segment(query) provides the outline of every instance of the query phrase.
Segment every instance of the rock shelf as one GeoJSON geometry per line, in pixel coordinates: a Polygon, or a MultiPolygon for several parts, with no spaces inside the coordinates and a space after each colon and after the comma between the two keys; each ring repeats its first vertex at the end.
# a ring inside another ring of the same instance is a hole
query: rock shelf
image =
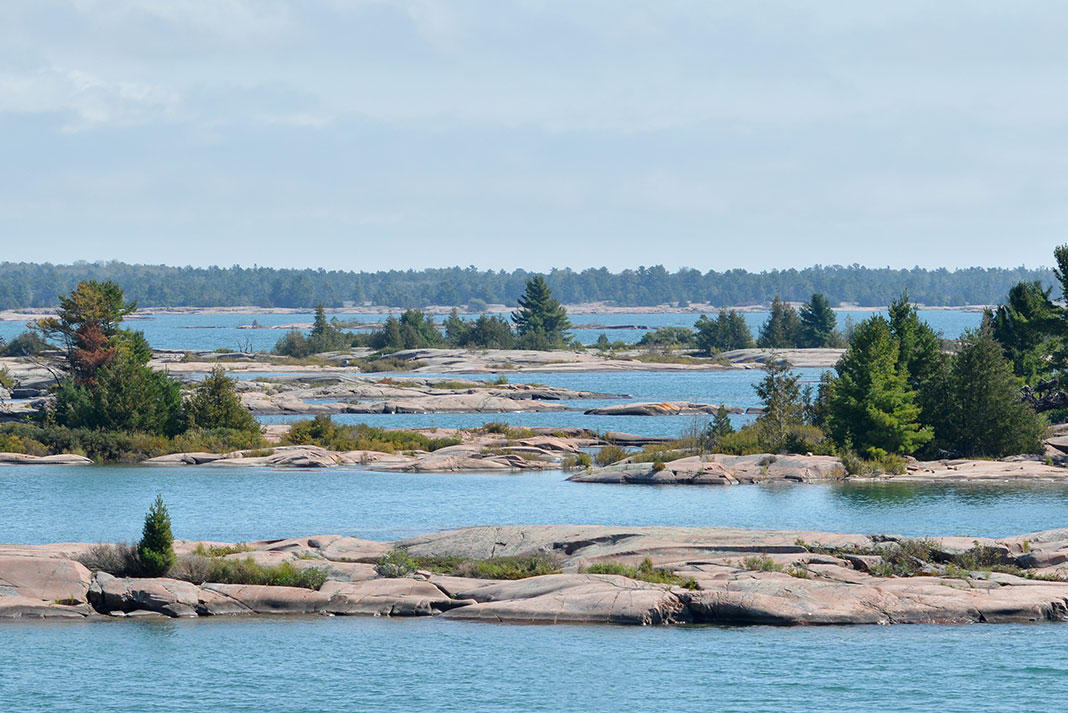
{"type": "MultiPolygon", "coordinates": [[[[680,624],[693,623],[795,625],[1068,621],[1068,530],[1054,530],[998,539],[950,537],[916,540],[897,536],[720,528],[561,526],[467,527],[388,543],[331,535],[245,543],[247,551],[223,555],[228,558],[252,558],[259,564],[289,563],[294,567],[321,567],[328,578],[319,590],[272,586],[190,582],[166,578],[120,578],[89,570],[76,559],[93,547],[85,542],[44,545],[0,545],[0,620],[224,616],[300,614],[392,616],[435,616],[476,621],[530,623],[680,624]],[[488,580],[417,572],[407,578],[379,578],[373,563],[394,547],[404,547],[415,557],[457,557],[475,559],[540,555],[554,560],[562,572],[515,580],[488,580]],[[583,570],[600,562],[634,566],[645,560],[687,582],[687,588],[643,581],[618,574],[588,574],[583,570]],[[891,576],[890,565],[911,567],[910,576],[891,576]]],[[[223,543],[176,542],[179,555],[191,554],[198,544],[216,546],[223,543]]]]}

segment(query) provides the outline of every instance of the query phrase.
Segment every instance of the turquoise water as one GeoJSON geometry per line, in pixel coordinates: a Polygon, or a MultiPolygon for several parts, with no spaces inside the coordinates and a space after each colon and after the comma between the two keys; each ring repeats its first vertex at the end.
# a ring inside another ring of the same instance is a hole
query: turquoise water
{"type": "Polygon", "coordinates": [[[934,626],[788,629],[683,627],[665,628],[499,626],[434,620],[388,620],[361,618],[268,619],[0,625],[0,700],[9,711],[184,712],[447,711],[583,711],[592,713],[647,710],[720,711],[726,713],[805,713],[830,710],[964,713],[1060,710],[1068,696],[1068,669],[1063,654],[1068,629],[1058,625],[934,626]]]}
{"type": "MultiPolygon", "coordinates": [[[[130,328],[144,331],[149,343],[156,348],[183,350],[243,349],[247,345],[258,351],[270,350],[286,332],[276,329],[239,329],[243,325],[250,325],[255,321],[262,325],[273,326],[313,322],[313,313],[278,314],[253,313],[249,314],[182,314],[146,315],[142,318],[128,322],[130,328]]],[[[611,314],[607,315],[571,315],[572,323],[580,324],[639,326],[649,329],[577,329],[572,332],[574,337],[584,343],[594,343],[603,330],[611,341],[635,342],[650,329],[666,326],[692,327],[699,315],[691,314],[611,314]]],[[[922,310],[920,316],[948,338],[957,338],[964,329],[978,327],[982,313],[953,310],[922,310]]],[[[347,313],[330,316],[343,321],[368,323],[385,321],[387,314],[347,313]]],[[[25,323],[18,321],[0,321],[0,337],[9,339],[26,329],[25,323]]],[[[847,318],[859,323],[873,314],[869,311],[843,311],[837,313],[840,327],[844,328],[847,318]]],[[[755,335],[767,318],[767,312],[751,312],[743,315],[755,335]]]]}
{"type": "Polygon", "coordinates": [[[356,468],[305,471],[195,467],[102,466],[0,466],[0,542],[109,541],[138,539],[144,513],[156,494],[161,492],[171,513],[177,538],[241,541],[332,533],[382,540],[477,524],[570,524],[712,526],[924,535],[1002,536],[1068,526],[1068,487],[1053,485],[1017,487],[855,483],[832,485],[779,484],[725,487],[679,486],[656,487],[571,483],[561,471],[512,474],[432,474],[371,472],[356,468]]]}

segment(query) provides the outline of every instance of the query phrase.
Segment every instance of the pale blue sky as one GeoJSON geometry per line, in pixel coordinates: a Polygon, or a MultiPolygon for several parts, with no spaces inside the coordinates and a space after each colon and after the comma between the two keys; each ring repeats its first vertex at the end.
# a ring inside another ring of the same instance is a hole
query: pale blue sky
{"type": "Polygon", "coordinates": [[[1049,264],[1053,244],[1068,241],[1068,4],[1061,2],[668,1],[196,0],[4,0],[0,10],[0,260],[68,262],[77,259],[204,265],[232,263],[376,270],[461,264],[497,268],[687,266],[702,269],[798,267],[818,263],[939,266],[1049,264]]]}

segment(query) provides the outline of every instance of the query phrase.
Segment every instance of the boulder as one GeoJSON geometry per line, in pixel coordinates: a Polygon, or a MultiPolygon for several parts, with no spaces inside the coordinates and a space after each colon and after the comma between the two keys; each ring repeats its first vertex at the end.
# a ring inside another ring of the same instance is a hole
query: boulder
{"type": "Polygon", "coordinates": [[[649,625],[681,622],[689,620],[689,612],[676,595],[665,586],[642,582],[615,575],[557,574],[478,585],[454,592],[456,596],[473,600],[477,603],[450,610],[443,616],[460,619],[528,623],[603,623],[649,625]]]}
{"type": "MultiPolygon", "coordinates": [[[[221,595],[233,601],[227,604],[237,609],[243,607],[253,614],[305,614],[318,613],[327,611],[330,597],[318,591],[294,587],[206,583],[199,588],[204,592],[221,595]]],[[[205,603],[205,610],[211,613],[218,613],[214,610],[209,610],[205,603]]],[[[217,598],[211,597],[217,602],[217,598]]]]}
{"type": "Polygon", "coordinates": [[[428,581],[404,578],[379,578],[355,583],[327,582],[320,591],[331,598],[327,610],[332,614],[384,616],[429,616],[474,602],[452,599],[428,581]]]}
{"type": "Polygon", "coordinates": [[[83,619],[93,613],[90,607],[84,602],[76,605],[64,604],[33,598],[17,596],[0,596],[0,619],[83,619]]]}
{"type": "Polygon", "coordinates": [[[77,561],[51,557],[37,557],[0,554],[0,596],[15,596],[50,602],[55,601],[72,601],[85,602],[92,576],[89,570],[77,561]]]}
{"type": "Polygon", "coordinates": [[[374,564],[385,554],[393,549],[392,543],[387,543],[348,537],[341,537],[326,544],[320,551],[323,557],[328,560],[340,562],[353,562],[374,564]]]}
{"type": "Polygon", "coordinates": [[[132,612],[136,610],[144,610],[172,617],[187,617],[196,616],[200,595],[199,588],[192,583],[168,578],[118,578],[103,572],[97,572],[89,589],[89,599],[97,610],[107,612],[132,612]]]}

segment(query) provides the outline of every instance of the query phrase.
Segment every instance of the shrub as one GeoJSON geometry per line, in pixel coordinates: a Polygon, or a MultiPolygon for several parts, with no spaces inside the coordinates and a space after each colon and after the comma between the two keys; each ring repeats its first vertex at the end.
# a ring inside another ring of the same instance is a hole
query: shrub
{"type": "Polygon", "coordinates": [[[761,571],[765,572],[772,571],[783,571],[783,566],[777,563],[766,555],[761,555],[757,556],[750,556],[746,557],[741,561],[740,566],[743,569],[753,571],[761,571]]]}
{"type": "Polygon", "coordinates": [[[536,554],[524,557],[500,557],[477,561],[467,561],[458,566],[455,571],[456,576],[492,579],[513,580],[558,573],[561,571],[556,561],[548,555],[540,554],[536,554]]]}
{"type": "Polygon", "coordinates": [[[658,460],[653,463],[653,471],[658,472],[665,471],[666,467],[663,461],[658,460]]]}
{"type": "Polygon", "coordinates": [[[697,589],[696,581],[692,578],[681,578],[668,570],[654,567],[651,558],[645,557],[637,568],[622,563],[609,561],[593,564],[580,571],[591,574],[602,574],[619,575],[646,582],[665,584],[691,589],[697,589]]]}
{"type": "Polygon", "coordinates": [[[8,433],[0,433],[0,452],[25,454],[30,455],[39,456],[48,455],[48,448],[43,444],[31,438],[22,438],[16,435],[8,433]]]}
{"type": "Polygon", "coordinates": [[[589,455],[585,453],[578,453],[580,454],[567,456],[563,461],[562,465],[565,470],[584,468],[588,468],[591,464],[591,459],[589,455]]]}
{"type": "Polygon", "coordinates": [[[185,406],[185,412],[188,428],[196,428],[208,430],[225,429],[260,434],[260,425],[249,411],[242,403],[236,391],[236,380],[228,377],[222,366],[215,366],[207,377],[195,387],[193,394],[185,406]]]}
{"type": "Polygon", "coordinates": [[[7,356],[11,357],[24,356],[35,356],[51,347],[36,331],[27,330],[19,334],[4,346],[0,346],[0,356],[7,356]]]}
{"type": "Polygon", "coordinates": [[[627,457],[628,453],[624,448],[612,444],[608,444],[600,449],[594,457],[594,462],[599,466],[606,466],[617,462],[627,457]]]}
{"type": "Polygon", "coordinates": [[[142,567],[136,546],[125,543],[112,544],[108,543],[99,543],[89,548],[86,552],[74,558],[91,571],[102,571],[117,577],[131,577],[140,576],[142,572],[142,567]]]}
{"type": "Polygon", "coordinates": [[[297,567],[288,561],[275,566],[260,565],[251,558],[236,558],[202,557],[196,554],[183,559],[183,563],[174,569],[175,576],[197,584],[208,582],[228,584],[240,584],[296,587],[317,590],[325,583],[329,572],[323,567],[297,567]]]}
{"type": "Polygon", "coordinates": [[[380,429],[361,424],[350,426],[335,423],[329,415],[318,415],[314,419],[295,422],[282,440],[285,445],[315,445],[334,451],[370,450],[392,453],[397,451],[414,450],[432,451],[461,443],[461,439],[455,437],[445,438],[433,438],[414,431],[380,429]]]}
{"type": "Polygon", "coordinates": [[[388,578],[403,578],[412,576],[418,567],[417,562],[411,556],[406,548],[400,547],[392,550],[381,557],[374,567],[378,576],[388,578]]]}
{"type": "Polygon", "coordinates": [[[137,548],[137,552],[145,575],[150,577],[163,576],[175,562],[176,558],[173,547],[173,538],[170,518],[161,495],[157,495],[156,500],[145,517],[142,536],[137,548]]]}

